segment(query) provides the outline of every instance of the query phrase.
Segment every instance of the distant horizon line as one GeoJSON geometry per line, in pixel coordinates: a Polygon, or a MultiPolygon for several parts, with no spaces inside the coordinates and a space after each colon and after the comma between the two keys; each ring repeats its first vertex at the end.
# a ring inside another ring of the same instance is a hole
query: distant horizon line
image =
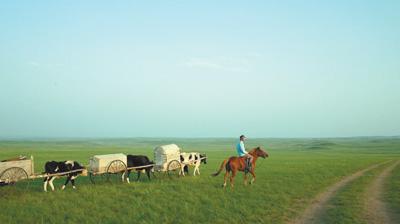
{"type": "MultiPolygon", "coordinates": [[[[137,136],[127,137],[128,136],[122,137],[97,137],[0,137],[0,141],[7,140],[84,140],[107,139],[111,140],[114,139],[235,139],[239,137],[234,137],[230,136],[230,137],[225,136],[213,137],[170,137],[163,137],[159,136],[155,137],[141,137],[137,136]]],[[[337,136],[331,137],[333,136],[327,137],[247,137],[250,139],[335,139],[358,138],[400,138],[400,135],[362,135],[358,136],[356,135],[354,136],[337,136]]]]}

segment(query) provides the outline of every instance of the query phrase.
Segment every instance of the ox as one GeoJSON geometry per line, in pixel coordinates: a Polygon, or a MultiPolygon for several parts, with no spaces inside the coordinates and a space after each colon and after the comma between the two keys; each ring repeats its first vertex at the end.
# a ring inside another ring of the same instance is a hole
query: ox
{"type": "Polygon", "coordinates": [[[54,161],[50,161],[45,163],[45,172],[43,172],[47,175],[52,175],[48,177],[45,177],[44,182],[44,191],[47,192],[47,185],[51,185],[50,186],[53,192],[54,191],[54,187],[53,182],[56,177],[65,176],[67,176],[67,179],[65,183],[62,187],[61,189],[64,190],[66,185],[67,185],[70,181],[74,189],[76,189],[75,184],[75,180],[78,176],[78,175],[83,173],[87,170],[82,171],[70,172],[75,170],[86,169],[76,161],[64,161],[60,162],[54,161]],[[70,173],[59,175],[56,174],[61,173],[66,173],[64,172],[68,172],[70,173]]]}
{"type": "Polygon", "coordinates": [[[189,172],[188,167],[190,166],[194,166],[194,170],[193,174],[195,177],[196,173],[200,176],[200,172],[199,168],[202,163],[206,164],[207,163],[206,158],[206,154],[201,154],[196,152],[193,152],[189,153],[181,153],[180,159],[182,164],[183,164],[181,169],[180,174],[184,175],[189,172]]]}
{"type": "MultiPolygon", "coordinates": [[[[128,168],[133,167],[145,166],[154,164],[147,156],[139,155],[127,155],[127,166],[128,168]]],[[[150,180],[150,173],[153,169],[153,166],[149,166],[147,167],[146,167],[135,169],[137,171],[138,177],[137,175],[137,180],[139,180],[141,173],[145,171],[149,180],[150,180]]],[[[132,171],[128,169],[126,179],[127,182],[130,183],[130,179],[129,178],[131,172],[132,171]]]]}

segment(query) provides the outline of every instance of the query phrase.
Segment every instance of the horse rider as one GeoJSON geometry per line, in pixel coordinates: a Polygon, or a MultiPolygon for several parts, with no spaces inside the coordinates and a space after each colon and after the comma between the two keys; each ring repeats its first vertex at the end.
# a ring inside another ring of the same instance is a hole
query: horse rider
{"type": "Polygon", "coordinates": [[[247,138],[243,135],[242,134],[239,138],[240,141],[238,143],[236,148],[238,153],[239,157],[244,157],[246,162],[245,163],[245,171],[246,173],[250,171],[251,170],[251,166],[253,158],[253,156],[248,153],[245,149],[244,142],[247,138]]]}

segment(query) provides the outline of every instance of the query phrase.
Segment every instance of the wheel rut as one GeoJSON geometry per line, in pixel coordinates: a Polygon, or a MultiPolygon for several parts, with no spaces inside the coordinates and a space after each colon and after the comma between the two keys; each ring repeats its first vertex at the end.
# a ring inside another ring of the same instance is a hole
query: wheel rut
{"type": "Polygon", "coordinates": [[[350,175],[345,177],[339,181],[332,185],[325,191],[319,194],[313,199],[311,203],[301,215],[293,220],[292,220],[287,223],[291,224],[302,224],[319,223],[318,221],[325,212],[327,208],[327,203],[338,191],[351,182],[361,176],[366,172],[375,168],[385,163],[389,162],[389,161],[381,163],[375,164],[363,169],[356,172],[350,175]]]}
{"type": "Polygon", "coordinates": [[[396,161],[396,162],[384,169],[373,181],[367,188],[366,193],[366,198],[364,208],[365,208],[364,217],[367,223],[376,224],[386,223],[384,224],[399,223],[392,219],[394,218],[387,206],[382,199],[383,198],[384,186],[385,181],[395,167],[400,164],[400,161],[396,161]]]}

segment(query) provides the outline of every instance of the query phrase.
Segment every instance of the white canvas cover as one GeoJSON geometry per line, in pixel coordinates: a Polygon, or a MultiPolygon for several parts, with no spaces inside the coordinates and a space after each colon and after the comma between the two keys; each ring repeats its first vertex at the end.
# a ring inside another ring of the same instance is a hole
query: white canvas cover
{"type": "Polygon", "coordinates": [[[91,158],[90,157],[89,166],[89,170],[96,173],[105,173],[107,170],[108,165],[113,161],[115,160],[119,160],[123,161],[126,166],[127,162],[127,158],[125,154],[119,153],[117,154],[112,154],[100,155],[96,155],[91,158]]]}
{"type": "Polygon", "coordinates": [[[175,144],[168,144],[170,145],[165,145],[156,147],[154,150],[154,157],[156,165],[156,169],[162,171],[166,171],[167,169],[168,163],[173,160],[177,160],[180,161],[180,148],[175,144]]]}

